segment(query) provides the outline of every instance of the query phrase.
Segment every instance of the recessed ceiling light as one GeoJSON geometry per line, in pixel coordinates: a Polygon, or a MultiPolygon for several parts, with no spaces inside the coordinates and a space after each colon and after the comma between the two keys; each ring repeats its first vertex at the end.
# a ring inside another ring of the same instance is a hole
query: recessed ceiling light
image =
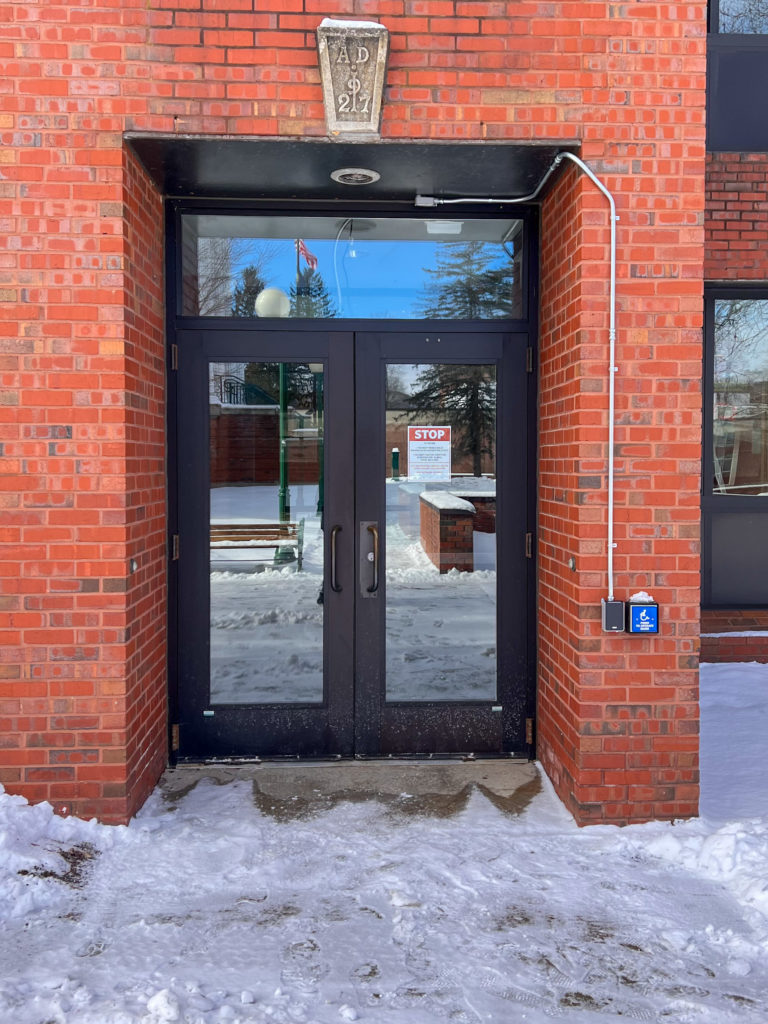
{"type": "Polygon", "coordinates": [[[339,183],[349,185],[362,185],[374,183],[380,179],[380,174],[373,170],[364,168],[352,167],[347,167],[338,169],[332,172],[330,176],[333,180],[339,183]]]}

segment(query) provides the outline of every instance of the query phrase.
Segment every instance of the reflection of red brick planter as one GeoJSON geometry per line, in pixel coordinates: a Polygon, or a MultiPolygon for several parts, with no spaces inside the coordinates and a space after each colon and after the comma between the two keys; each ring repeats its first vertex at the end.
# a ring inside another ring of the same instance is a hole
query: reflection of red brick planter
{"type": "MultiPolygon", "coordinates": [[[[210,431],[210,468],[212,485],[277,483],[279,478],[279,420],[277,407],[241,407],[221,406],[211,402],[210,431]]],[[[317,483],[319,476],[318,438],[290,436],[287,440],[288,472],[289,484],[317,483]]]]}
{"type": "Polygon", "coordinates": [[[473,526],[476,513],[472,503],[447,491],[433,491],[420,494],[420,527],[422,548],[442,574],[454,569],[461,571],[472,572],[474,568],[473,543],[473,526]]]}
{"type": "Polygon", "coordinates": [[[471,503],[475,509],[475,515],[473,528],[475,532],[494,534],[496,530],[496,494],[466,492],[459,489],[450,491],[450,493],[471,503]]]}

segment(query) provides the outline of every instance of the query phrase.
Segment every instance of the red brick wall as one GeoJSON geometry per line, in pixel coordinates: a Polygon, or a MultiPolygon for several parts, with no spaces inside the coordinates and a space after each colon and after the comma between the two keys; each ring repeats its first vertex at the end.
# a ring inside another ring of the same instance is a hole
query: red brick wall
{"type": "MultiPolygon", "coordinates": [[[[165,759],[165,454],[161,255],[163,246],[161,202],[144,173],[124,150],[99,147],[97,134],[85,139],[95,148],[58,154],[56,133],[39,132],[46,148],[24,135],[1,187],[10,198],[5,265],[14,300],[3,323],[3,497],[6,546],[2,566],[3,619],[0,782],[34,800],[49,799],[59,810],[124,822],[156,781],[165,759]]],[[[20,122],[54,126],[61,118],[39,114],[19,117],[20,122]]]]}
{"type": "Polygon", "coordinates": [[[690,814],[696,807],[696,685],[700,344],[703,221],[705,5],[668,3],[404,0],[101,0],[86,5],[50,0],[0,3],[0,238],[2,491],[4,552],[0,585],[2,781],[32,796],[118,819],[140,800],[164,754],[160,666],[162,655],[162,594],[159,419],[159,301],[162,266],[159,199],[123,151],[123,131],[304,136],[325,135],[314,32],[322,16],[380,18],[391,30],[391,56],[383,119],[383,138],[581,142],[581,152],[616,195],[619,214],[617,597],[646,586],[662,604],[658,638],[602,635],[598,602],[605,593],[606,273],[606,202],[570,168],[544,204],[541,356],[540,653],[539,753],[559,792],[582,822],[690,814]],[[128,558],[137,556],[138,570],[128,578],[128,558]]]}
{"type": "MultiPolygon", "coordinates": [[[[567,257],[580,251],[583,215],[581,195],[585,187],[575,168],[569,168],[544,206],[542,223],[541,310],[538,483],[538,620],[537,754],[562,799],[576,811],[573,792],[581,771],[580,744],[581,688],[591,682],[599,689],[604,681],[596,660],[601,654],[599,636],[591,644],[593,651],[578,652],[590,625],[581,621],[592,615],[606,584],[597,559],[605,549],[605,509],[587,505],[578,475],[581,461],[592,458],[592,475],[605,472],[606,444],[605,388],[582,393],[582,377],[599,371],[604,379],[606,360],[604,340],[595,332],[582,334],[580,316],[565,307],[569,300],[583,304],[581,289],[583,266],[567,257]],[[591,603],[580,590],[580,576],[567,568],[568,559],[580,554],[590,541],[594,555],[591,581],[595,589],[591,603]],[[579,340],[593,340],[593,357],[602,356],[601,365],[582,368],[579,340]]],[[[605,335],[605,289],[592,319],[605,335]]],[[[596,219],[597,231],[607,223],[604,210],[596,219]]],[[[598,254],[605,261],[605,235],[598,254]]]]}
{"type": "Polygon", "coordinates": [[[709,153],[707,160],[706,193],[706,238],[705,279],[711,281],[768,281],[768,153],[709,153]]]}
{"type": "Polygon", "coordinates": [[[128,565],[125,618],[125,696],[126,761],[124,776],[120,771],[117,750],[109,748],[105,738],[102,767],[92,773],[104,786],[100,803],[80,810],[105,815],[109,809],[107,798],[114,800],[114,817],[129,817],[144,802],[167,762],[167,611],[166,566],[167,562],[165,404],[164,282],[160,261],[163,251],[163,210],[160,196],[135,158],[123,150],[123,268],[125,272],[123,358],[125,381],[125,485],[124,511],[128,565]]]}
{"type": "MultiPolygon", "coordinates": [[[[609,222],[607,201],[574,169],[569,169],[543,207],[539,470],[539,646],[538,753],[561,796],[580,821],[632,821],[655,817],[682,817],[696,812],[698,793],[698,615],[703,197],[701,185],[704,165],[700,80],[692,73],[678,95],[677,124],[688,124],[675,183],[666,175],[672,166],[664,160],[669,112],[636,110],[626,116],[644,124],[644,144],[619,157],[616,143],[586,142],[582,154],[594,167],[609,166],[603,177],[617,199],[618,227],[616,394],[615,596],[621,600],[644,588],[661,604],[661,625],[658,637],[604,634],[600,622],[600,598],[607,596],[607,484],[608,266],[609,222]]],[[[638,88],[636,102],[651,101],[651,94],[638,88]]]]}

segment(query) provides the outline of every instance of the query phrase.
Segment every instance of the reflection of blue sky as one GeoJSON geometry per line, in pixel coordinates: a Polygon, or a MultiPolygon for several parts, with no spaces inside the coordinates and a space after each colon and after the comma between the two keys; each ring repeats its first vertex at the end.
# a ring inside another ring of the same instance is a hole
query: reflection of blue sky
{"type": "MultiPolygon", "coordinates": [[[[307,249],[319,260],[316,271],[322,278],[337,312],[337,316],[352,318],[415,318],[419,316],[419,308],[425,297],[425,287],[435,279],[425,271],[436,266],[438,250],[450,244],[443,241],[351,240],[346,236],[338,241],[318,239],[306,240],[307,249]]],[[[267,286],[280,288],[288,294],[296,279],[296,250],[294,240],[273,240],[269,241],[270,257],[263,273],[267,286]]],[[[498,266],[509,266],[509,258],[499,245],[489,243],[498,254],[498,266]]],[[[246,254],[238,267],[233,268],[237,274],[249,261],[246,254]]],[[[260,241],[254,244],[254,254],[264,244],[260,241]]],[[[300,271],[307,268],[303,257],[300,261],[300,271]]]]}

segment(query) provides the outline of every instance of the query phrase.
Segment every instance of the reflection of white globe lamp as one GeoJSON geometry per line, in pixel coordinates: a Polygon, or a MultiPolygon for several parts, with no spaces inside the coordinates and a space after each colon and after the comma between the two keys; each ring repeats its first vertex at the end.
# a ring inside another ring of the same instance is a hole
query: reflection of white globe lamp
{"type": "Polygon", "coordinates": [[[287,317],[290,313],[290,301],[285,292],[278,288],[265,288],[255,298],[255,313],[258,317],[271,318],[287,317]]]}

